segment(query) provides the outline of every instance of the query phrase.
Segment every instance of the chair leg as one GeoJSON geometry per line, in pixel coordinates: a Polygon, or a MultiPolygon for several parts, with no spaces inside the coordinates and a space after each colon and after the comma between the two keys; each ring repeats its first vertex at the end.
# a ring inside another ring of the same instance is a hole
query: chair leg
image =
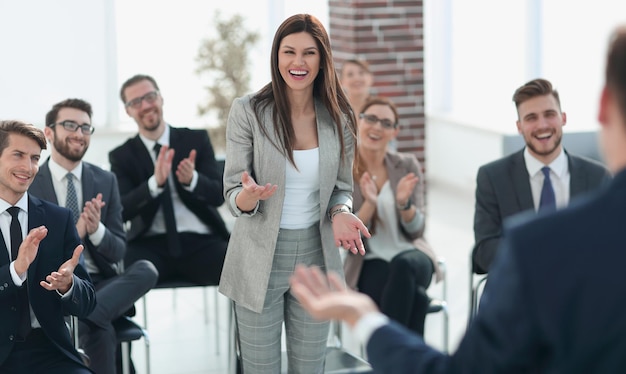
{"type": "Polygon", "coordinates": [[[147,297],[148,293],[147,293],[142,296],[143,309],[143,323],[144,329],[147,329],[148,327],[147,306],[147,297]]]}
{"type": "MultiPolygon", "coordinates": [[[[217,287],[213,287],[214,295],[214,302],[215,322],[214,324],[215,334],[216,354],[219,355],[220,353],[220,336],[219,327],[220,329],[219,323],[220,319],[219,318],[219,293],[217,287]]],[[[205,287],[205,323],[208,323],[208,305],[206,302],[207,297],[206,292],[207,292],[205,287]]]]}
{"type": "Polygon", "coordinates": [[[122,366],[123,374],[130,374],[130,343],[125,341],[121,342],[122,354],[121,352],[122,360],[122,366]]]}
{"type": "Polygon", "coordinates": [[[150,374],[151,370],[150,369],[150,345],[149,338],[147,332],[146,333],[144,328],[144,338],[145,348],[146,370],[146,374],[150,374]]]}

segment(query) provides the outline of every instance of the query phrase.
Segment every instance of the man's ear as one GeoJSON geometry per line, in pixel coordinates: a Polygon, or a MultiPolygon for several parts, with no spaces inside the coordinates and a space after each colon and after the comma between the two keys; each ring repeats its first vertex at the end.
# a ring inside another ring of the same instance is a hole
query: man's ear
{"type": "Polygon", "coordinates": [[[609,107],[612,100],[612,95],[609,89],[605,86],[602,90],[600,98],[598,116],[598,120],[602,126],[609,124],[609,107]]]}
{"type": "Polygon", "coordinates": [[[49,126],[46,125],[44,128],[44,133],[45,137],[48,141],[48,142],[52,143],[54,134],[53,135],[54,130],[49,126]]]}

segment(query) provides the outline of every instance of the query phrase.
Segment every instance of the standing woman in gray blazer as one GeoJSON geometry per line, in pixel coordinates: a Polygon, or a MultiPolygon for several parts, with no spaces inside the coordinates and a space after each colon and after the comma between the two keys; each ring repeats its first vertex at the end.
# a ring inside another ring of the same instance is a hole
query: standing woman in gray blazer
{"type": "Polygon", "coordinates": [[[314,265],[343,274],[338,247],[363,255],[364,251],[361,235],[369,236],[368,230],[358,218],[351,213],[353,184],[352,173],[356,136],[355,117],[339,84],[332,58],[329,38],[318,18],[305,14],[298,14],[287,19],[279,27],[274,38],[271,54],[271,81],[258,92],[235,100],[229,114],[224,179],[224,195],[229,208],[236,219],[230,240],[220,283],[220,292],[234,301],[244,373],[281,373],[281,326],[285,323],[288,358],[288,373],[323,373],[329,323],[314,320],[291,294],[289,280],[297,264],[314,265]]]}

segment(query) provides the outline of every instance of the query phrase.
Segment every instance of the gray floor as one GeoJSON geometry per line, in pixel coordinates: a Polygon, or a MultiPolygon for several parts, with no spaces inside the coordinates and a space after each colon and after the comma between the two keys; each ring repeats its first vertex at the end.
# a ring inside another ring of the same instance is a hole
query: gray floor
{"type": "MultiPolygon", "coordinates": [[[[198,288],[176,290],[153,290],[147,295],[148,329],[150,337],[150,369],[153,374],[219,374],[229,373],[228,337],[228,300],[221,295],[217,296],[219,316],[215,317],[215,302],[216,294],[213,287],[208,289],[208,323],[205,323],[203,290],[198,288]]],[[[458,190],[431,182],[428,187],[428,212],[426,236],[440,256],[445,258],[447,266],[448,302],[450,313],[450,349],[456,347],[465,328],[468,306],[468,264],[469,252],[473,241],[472,222],[474,200],[472,185],[466,190],[458,190]]],[[[442,317],[440,313],[427,316],[425,340],[437,348],[442,348],[442,317]]],[[[133,343],[132,355],[138,373],[146,373],[145,349],[142,341],[133,343]]],[[[344,332],[345,348],[357,354],[359,349],[344,332]]],[[[429,293],[437,297],[442,290],[441,283],[430,287],[429,293]]],[[[142,316],[143,304],[137,303],[138,316],[142,316]]],[[[142,318],[137,316],[136,321],[143,323],[142,318]]]]}

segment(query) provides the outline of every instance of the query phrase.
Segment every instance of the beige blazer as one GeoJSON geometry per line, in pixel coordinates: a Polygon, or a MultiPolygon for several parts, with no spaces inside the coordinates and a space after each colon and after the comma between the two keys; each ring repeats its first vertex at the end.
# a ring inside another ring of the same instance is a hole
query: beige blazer
{"type": "MultiPolygon", "coordinates": [[[[414,190],[411,200],[418,210],[424,214],[425,205],[424,194],[424,177],[419,163],[414,155],[407,153],[399,153],[388,151],[385,157],[385,164],[388,174],[390,186],[395,196],[395,192],[400,179],[411,171],[419,177],[419,182],[414,190]]],[[[437,281],[441,280],[442,276],[442,272],[438,265],[438,259],[434,251],[428,242],[423,238],[424,228],[415,232],[406,232],[400,227],[401,233],[405,236],[407,240],[412,241],[416,249],[422,251],[431,258],[434,266],[437,281]]],[[[356,289],[364,259],[363,256],[348,253],[344,263],[344,267],[346,282],[351,288],[356,289]]],[[[357,182],[353,194],[354,211],[358,211],[364,200],[357,182]]],[[[396,213],[400,221],[400,213],[396,207],[396,213]]],[[[367,251],[367,242],[364,238],[364,243],[367,251]]]]}
{"type": "MultiPolygon", "coordinates": [[[[279,144],[271,123],[271,106],[266,109],[262,123],[258,122],[250,103],[251,95],[234,100],[230,112],[226,132],[227,143],[224,176],[224,197],[231,212],[236,218],[230,239],[220,282],[219,291],[239,304],[256,312],[261,312],[265,299],[279,228],[285,191],[285,172],[287,159],[262,132],[261,126],[265,127],[275,144],[279,144]],[[270,198],[259,203],[252,213],[243,213],[236,207],[235,197],[242,190],[241,175],[247,170],[259,185],[269,183],[278,185],[276,193],[270,198]]],[[[340,146],[335,125],[323,104],[316,99],[315,104],[320,160],[320,229],[326,269],[343,274],[339,250],[335,245],[331,224],[327,216],[329,208],[337,204],[352,206],[352,164],[354,156],[354,139],[345,123],[344,133],[346,157],[340,161],[340,146]]]]}

